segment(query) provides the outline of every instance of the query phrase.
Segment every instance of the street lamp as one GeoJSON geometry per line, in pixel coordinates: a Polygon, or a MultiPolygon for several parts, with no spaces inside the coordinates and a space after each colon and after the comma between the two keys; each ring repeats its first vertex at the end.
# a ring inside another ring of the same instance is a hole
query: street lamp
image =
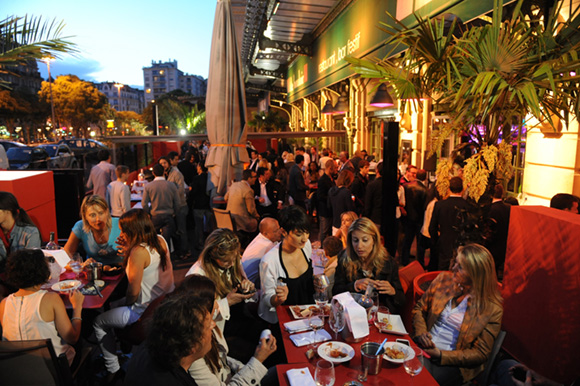
{"type": "Polygon", "coordinates": [[[49,84],[50,93],[52,120],[52,125],[54,132],[53,134],[56,140],[57,132],[56,134],[56,129],[58,126],[56,125],[55,114],[53,98],[52,83],[52,81],[50,69],[50,62],[55,59],[51,57],[46,57],[41,60],[46,63],[48,72],[49,84]]]}
{"type": "Polygon", "coordinates": [[[125,87],[123,86],[125,85],[117,83],[114,85],[118,90],[118,111],[121,111],[121,88],[125,87]]]}

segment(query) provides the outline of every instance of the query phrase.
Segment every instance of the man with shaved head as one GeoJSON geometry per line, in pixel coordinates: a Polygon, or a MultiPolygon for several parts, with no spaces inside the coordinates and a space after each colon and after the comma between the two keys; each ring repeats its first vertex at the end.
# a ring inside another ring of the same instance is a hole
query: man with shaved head
{"type": "Polygon", "coordinates": [[[253,282],[258,289],[260,285],[259,266],[262,257],[281,240],[282,234],[281,229],[277,220],[270,217],[266,217],[259,224],[259,233],[252,241],[245,250],[242,257],[242,262],[243,268],[249,280],[253,282]]]}

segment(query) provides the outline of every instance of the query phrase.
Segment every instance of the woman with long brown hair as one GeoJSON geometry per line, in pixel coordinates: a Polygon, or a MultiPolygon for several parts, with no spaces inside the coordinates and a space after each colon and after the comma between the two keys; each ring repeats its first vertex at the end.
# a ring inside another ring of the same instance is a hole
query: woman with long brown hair
{"type": "Polygon", "coordinates": [[[494,260],[486,248],[477,244],[470,244],[459,248],[457,256],[452,272],[446,271],[437,276],[413,310],[414,339],[432,358],[425,363],[426,368],[441,385],[449,385],[462,384],[471,380],[481,372],[499,332],[503,313],[502,300],[498,290],[494,260]]]}
{"type": "Polygon", "coordinates": [[[20,249],[29,248],[40,248],[41,242],[39,230],[30,218],[24,209],[21,209],[16,198],[11,192],[0,192],[0,238],[3,240],[0,243],[0,273],[4,271],[4,267],[7,257],[10,253],[20,249]]]}
{"type": "Polygon", "coordinates": [[[379,293],[379,303],[387,306],[392,313],[400,313],[405,303],[405,298],[399,278],[398,266],[394,260],[390,257],[381,243],[378,228],[369,218],[362,217],[351,224],[348,231],[346,252],[339,256],[339,260],[335,275],[335,281],[332,294],[338,294],[346,291],[353,292],[364,292],[369,285],[373,285],[379,293]]]}
{"type": "Polygon", "coordinates": [[[225,228],[218,228],[211,233],[206,240],[204,247],[197,261],[189,270],[185,275],[188,276],[194,274],[205,276],[212,280],[216,287],[217,301],[219,308],[216,323],[222,332],[224,331],[225,323],[230,317],[230,307],[252,297],[255,290],[254,284],[246,278],[241,264],[240,249],[240,243],[238,238],[233,231],[225,228]]]}
{"type": "Polygon", "coordinates": [[[120,368],[118,359],[115,354],[116,347],[113,328],[122,328],[137,321],[150,303],[161,295],[173,291],[174,287],[173,271],[167,243],[163,237],[156,234],[154,226],[148,213],[140,209],[132,209],[122,215],[119,221],[121,232],[120,241],[124,258],[123,262],[128,280],[127,296],[118,303],[119,307],[114,308],[98,316],[94,321],[95,334],[100,345],[108,372],[112,375],[118,372],[120,368]]]}

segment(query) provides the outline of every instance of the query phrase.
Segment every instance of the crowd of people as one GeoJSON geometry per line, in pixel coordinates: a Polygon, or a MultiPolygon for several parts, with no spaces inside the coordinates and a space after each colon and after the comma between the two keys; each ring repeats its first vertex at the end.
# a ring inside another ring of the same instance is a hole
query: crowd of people
{"type": "MultiPolygon", "coordinates": [[[[406,164],[398,180],[396,218],[400,233],[398,244],[387,252],[381,235],[383,163],[358,150],[351,159],[345,150],[336,155],[328,148],[319,153],[314,148],[283,152],[280,157],[272,151],[261,153],[249,147],[250,162],[240,181],[232,183],[224,197],[237,229],[210,229],[211,205],[203,148],[187,147],[181,160],[176,151],[158,159],[142,191],[141,209],[131,209],[127,166],[112,166],[109,152],[103,149],[87,183],[95,193],[84,198],[79,221],[74,225],[64,249],[71,257],[81,252],[86,260],[124,267],[127,278],[126,290],[110,303],[108,310],[91,319],[93,336],[102,353],[109,383],[125,378],[125,384],[214,385],[277,384],[273,365],[284,362],[276,306],[313,304],[317,286],[313,268],[313,249],[323,249],[326,255],[324,271],[330,296],[344,292],[363,293],[371,286],[378,292],[379,304],[387,306],[392,314],[402,314],[405,298],[398,269],[416,259],[426,270],[441,271],[413,309],[413,338],[430,356],[425,366],[440,385],[458,385],[471,380],[480,373],[500,330],[503,308],[497,284],[502,272],[511,204],[505,204],[502,185],[495,186],[490,211],[491,232],[481,244],[461,242],[461,222],[470,207],[460,173],[449,180],[449,192],[442,198],[427,178],[428,172],[406,164]],[[154,300],[163,299],[154,314],[147,339],[129,360],[126,374],[118,359],[115,330],[135,323],[154,300]],[[184,279],[175,289],[173,262],[190,258],[192,249],[197,258],[184,279]],[[260,337],[265,328],[272,332],[269,337],[260,337]]],[[[12,292],[0,302],[0,322],[3,340],[50,338],[57,354],[64,353],[73,367],[75,362],[75,345],[81,336],[83,296],[78,290],[69,293],[73,317],[68,316],[61,296],[41,288],[50,276],[49,264],[40,249],[40,233],[12,194],[0,191],[0,270],[12,292]]],[[[578,198],[560,194],[551,199],[553,207],[578,213],[578,198]]]]}

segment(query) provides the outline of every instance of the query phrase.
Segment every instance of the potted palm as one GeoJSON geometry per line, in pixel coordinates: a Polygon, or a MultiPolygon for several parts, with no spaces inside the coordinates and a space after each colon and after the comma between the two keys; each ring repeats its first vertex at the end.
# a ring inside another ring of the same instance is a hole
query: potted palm
{"type": "MultiPolygon", "coordinates": [[[[347,57],[354,71],[367,78],[378,78],[391,85],[404,110],[404,104],[426,97],[431,98],[438,111],[445,111],[449,119],[439,130],[433,133],[430,151],[439,153],[444,140],[454,133],[469,137],[466,145],[475,149],[466,160],[464,171],[464,185],[469,188],[469,195],[476,202],[497,183],[507,181],[512,175],[510,138],[533,119],[541,124],[544,132],[555,135],[580,113],[578,94],[580,80],[578,52],[580,48],[579,13],[577,8],[566,21],[559,17],[562,3],[558,1],[548,14],[537,13],[525,14],[521,8],[524,0],[519,0],[512,8],[511,16],[506,16],[500,1],[494,0],[493,16],[490,24],[466,28],[456,19],[445,17],[432,19],[416,16],[415,26],[408,27],[387,12],[389,20],[380,28],[389,35],[387,42],[393,48],[385,59],[370,60],[347,57]]],[[[440,159],[437,170],[437,186],[442,195],[447,192],[451,160],[440,159]]]]}

